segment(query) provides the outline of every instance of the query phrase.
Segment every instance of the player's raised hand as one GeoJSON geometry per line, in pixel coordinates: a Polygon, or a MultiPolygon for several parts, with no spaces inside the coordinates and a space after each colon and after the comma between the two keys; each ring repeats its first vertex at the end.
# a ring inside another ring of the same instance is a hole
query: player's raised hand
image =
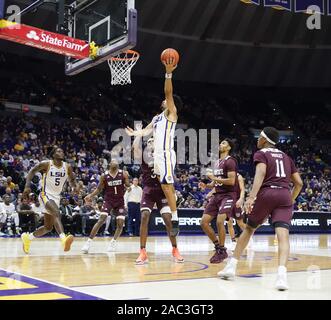
{"type": "Polygon", "coordinates": [[[166,69],[166,73],[170,74],[171,73],[177,68],[177,65],[174,65],[175,61],[176,60],[172,57],[167,58],[169,59],[163,61],[162,63],[163,63],[166,69]]]}
{"type": "Polygon", "coordinates": [[[127,126],[125,129],[125,132],[128,133],[126,134],[130,136],[134,136],[134,130],[131,128],[127,126]]]}

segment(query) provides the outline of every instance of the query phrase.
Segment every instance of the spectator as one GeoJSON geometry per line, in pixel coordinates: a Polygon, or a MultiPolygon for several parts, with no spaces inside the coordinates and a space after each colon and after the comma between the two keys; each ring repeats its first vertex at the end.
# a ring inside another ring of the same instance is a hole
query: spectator
{"type": "Polygon", "coordinates": [[[139,181],[137,177],[132,180],[132,184],[126,191],[124,197],[125,207],[127,208],[128,212],[128,227],[127,231],[130,237],[131,235],[139,236],[140,224],[140,204],[142,197],[142,192],[143,194],[142,188],[138,185],[139,181]]]}

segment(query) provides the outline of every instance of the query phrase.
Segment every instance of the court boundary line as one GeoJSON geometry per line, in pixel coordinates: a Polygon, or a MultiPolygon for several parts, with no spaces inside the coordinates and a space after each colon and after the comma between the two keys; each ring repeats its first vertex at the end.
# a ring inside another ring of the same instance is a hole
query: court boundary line
{"type": "MultiPolygon", "coordinates": [[[[193,280],[214,279],[220,279],[221,281],[221,278],[217,276],[210,276],[208,277],[203,277],[184,279],[173,279],[155,280],[139,281],[127,282],[123,282],[119,283],[119,282],[108,284],[85,285],[77,286],[72,286],[73,288],[78,287],[91,287],[108,286],[119,285],[136,284],[151,283],[156,282],[185,281],[193,280]]],[[[238,278],[243,277],[241,278],[246,278],[247,276],[251,276],[270,275],[275,274],[276,276],[276,272],[270,272],[266,273],[258,273],[244,274],[236,276],[238,278]]],[[[289,271],[286,273],[306,272],[306,270],[295,270],[293,271],[289,271]]],[[[322,271],[331,271],[331,267],[326,269],[322,268],[317,270],[322,271]]]]}
{"type": "Polygon", "coordinates": [[[79,290],[75,289],[71,289],[71,287],[62,285],[63,284],[57,284],[53,282],[35,277],[27,275],[24,274],[19,272],[13,271],[7,270],[9,269],[0,268],[0,270],[10,274],[10,273],[14,274],[28,278],[30,278],[38,281],[47,283],[51,285],[63,288],[63,289],[75,291],[82,294],[89,295],[93,297],[98,298],[104,300],[109,300],[102,297],[101,297],[97,295],[88,294],[79,290]]]}

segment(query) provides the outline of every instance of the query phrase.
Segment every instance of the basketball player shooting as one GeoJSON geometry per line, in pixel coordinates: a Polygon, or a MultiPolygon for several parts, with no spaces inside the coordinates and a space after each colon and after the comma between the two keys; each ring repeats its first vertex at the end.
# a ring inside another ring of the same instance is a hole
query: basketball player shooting
{"type": "Polygon", "coordinates": [[[179,96],[173,95],[172,72],[176,69],[179,57],[177,52],[173,49],[167,49],[161,54],[161,59],[166,69],[164,90],[165,94],[165,99],[161,105],[162,113],[155,116],[149,125],[143,129],[139,130],[134,130],[128,127],[126,129],[127,134],[130,136],[147,136],[153,131],[154,143],[154,172],[158,177],[163,191],[170,207],[172,216],[172,228],[169,236],[177,236],[179,232],[178,219],[174,181],[174,170],[176,162],[176,154],[174,150],[174,143],[175,129],[178,118],[177,113],[177,107],[182,107],[182,102],[179,96]]]}
{"type": "Polygon", "coordinates": [[[37,172],[41,172],[43,174],[42,179],[42,188],[39,197],[39,201],[43,210],[44,216],[44,225],[42,226],[32,233],[23,233],[21,237],[23,244],[23,250],[27,255],[29,252],[31,240],[36,237],[40,237],[52,231],[53,225],[60,237],[64,251],[69,251],[74,238],[70,235],[66,236],[64,232],[59,209],[60,203],[61,193],[65,184],[68,180],[75,193],[78,194],[80,190],[80,186],[76,182],[75,176],[72,168],[68,163],[64,162],[64,153],[62,149],[56,146],[55,145],[50,153],[51,160],[43,161],[30,170],[26,178],[25,188],[23,194],[24,198],[28,199],[31,192],[30,186],[33,178],[37,172]]]}

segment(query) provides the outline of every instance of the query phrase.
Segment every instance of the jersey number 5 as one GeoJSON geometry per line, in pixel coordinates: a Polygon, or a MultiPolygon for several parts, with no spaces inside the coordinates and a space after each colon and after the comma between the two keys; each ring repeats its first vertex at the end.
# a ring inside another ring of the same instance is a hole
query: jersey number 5
{"type": "Polygon", "coordinates": [[[55,178],[55,186],[59,186],[60,184],[60,178],[58,177],[59,178],[55,178]]]}
{"type": "Polygon", "coordinates": [[[282,160],[275,159],[276,163],[276,167],[277,171],[276,173],[276,177],[286,177],[285,171],[284,168],[284,164],[282,160]]]}

